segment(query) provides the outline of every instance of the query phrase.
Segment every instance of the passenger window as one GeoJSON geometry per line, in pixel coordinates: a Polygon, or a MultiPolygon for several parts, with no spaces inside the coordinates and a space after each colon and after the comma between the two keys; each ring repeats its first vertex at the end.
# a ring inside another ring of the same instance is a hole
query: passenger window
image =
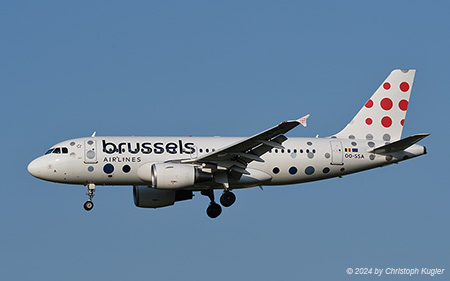
{"type": "Polygon", "coordinates": [[[63,154],[67,154],[68,152],[68,148],[66,147],[62,147],[62,152],[63,154]]]}
{"type": "Polygon", "coordinates": [[[45,154],[46,155],[52,153],[52,151],[55,149],[53,148],[49,149],[45,154]]]}
{"type": "Polygon", "coordinates": [[[62,153],[61,152],[61,150],[58,146],[58,148],[55,148],[53,151],[53,153],[58,154],[62,153]]]}

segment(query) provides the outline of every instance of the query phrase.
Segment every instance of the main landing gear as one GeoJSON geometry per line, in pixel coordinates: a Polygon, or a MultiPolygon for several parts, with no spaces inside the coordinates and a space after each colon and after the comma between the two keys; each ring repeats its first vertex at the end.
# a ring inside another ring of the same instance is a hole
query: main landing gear
{"type": "Polygon", "coordinates": [[[229,191],[224,191],[220,198],[220,203],[225,207],[229,207],[234,204],[235,200],[236,202],[236,198],[235,194],[229,191]]]}
{"type": "Polygon", "coordinates": [[[89,184],[85,186],[88,192],[85,194],[88,195],[89,200],[85,202],[83,206],[86,211],[91,211],[94,206],[94,202],[93,204],[92,199],[95,195],[94,193],[95,191],[95,184],[89,184]]]}
{"type": "MultiPolygon", "coordinates": [[[[215,202],[213,189],[208,189],[210,190],[205,190],[201,191],[201,194],[210,198],[211,202],[206,211],[207,215],[211,218],[216,218],[221,214],[222,210],[221,206],[215,202]]],[[[220,203],[225,207],[229,207],[235,202],[236,198],[236,196],[231,192],[227,190],[226,189],[222,195],[221,195],[220,199],[220,203]]]]}
{"type": "Polygon", "coordinates": [[[222,210],[221,206],[215,202],[213,189],[208,189],[210,190],[202,190],[201,193],[202,195],[207,196],[210,198],[211,202],[206,211],[207,215],[211,218],[216,218],[221,214],[222,210]]]}

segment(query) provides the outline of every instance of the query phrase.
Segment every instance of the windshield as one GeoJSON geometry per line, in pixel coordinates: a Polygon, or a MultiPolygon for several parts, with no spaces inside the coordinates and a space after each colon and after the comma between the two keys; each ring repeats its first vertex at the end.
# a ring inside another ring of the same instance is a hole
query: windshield
{"type": "Polygon", "coordinates": [[[55,148],[50,148],[44,155],[50,154],[54,153],[52,154],[68,154],[69,151],[67,147],[57,147],[55,148]]]}

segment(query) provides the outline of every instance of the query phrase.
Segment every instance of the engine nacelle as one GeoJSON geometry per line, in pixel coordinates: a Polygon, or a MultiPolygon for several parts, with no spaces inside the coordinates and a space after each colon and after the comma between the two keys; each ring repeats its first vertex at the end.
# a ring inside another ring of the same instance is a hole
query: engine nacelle
{"type": "Polygon", "coordinates": [[[193,195],[192,191],[180,190],[157,190],[148,186],[133,186],[133,192],[134,202],[137,207],[148,208],[155,208],[164,207],[172,205],[178,201],[193,199],[193,195]]]}
{"type": "Polygon", "coordinates": [[[157,163],[152,165],[151,170],[152,187],[159,189],[165,189],[170,190],[193,187],[197,183],[209,181],[213,180],[213,175],[201,171],[194,166],[189,164],[169,163],[157,163]]]}

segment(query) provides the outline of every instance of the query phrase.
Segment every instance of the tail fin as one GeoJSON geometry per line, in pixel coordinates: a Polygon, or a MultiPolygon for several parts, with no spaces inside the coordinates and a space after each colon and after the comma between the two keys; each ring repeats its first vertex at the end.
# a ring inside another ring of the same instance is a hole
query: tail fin
{"type": "Polygon", "coordinates": [[[411,91],[415,74],[415,70],[400,70],[398,69],[391,72],[391,73],[362,108],[348,125],[334,137],[341,138],[360,139],[392,141],[401,139],[402,132],[411,91]]]}

